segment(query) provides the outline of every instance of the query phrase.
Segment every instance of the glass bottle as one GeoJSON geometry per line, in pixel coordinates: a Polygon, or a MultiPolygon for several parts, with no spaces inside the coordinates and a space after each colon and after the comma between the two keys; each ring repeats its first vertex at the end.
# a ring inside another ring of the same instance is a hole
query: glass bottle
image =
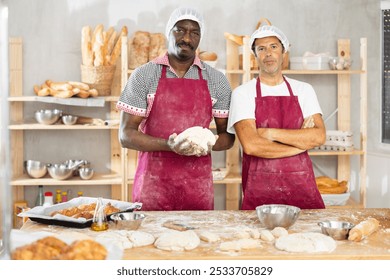
{"type": "Polygon", "coordinates": [[[105,214],[104,209],[105,206],[101,197],[99,197],[97,201],[92,222],[91,229],[95,231],[103,231],[108,229],[108,225],[107,218],[105,214]]]}
{"type": "Polygon", "coordinates": [[[67,196],[67,192],[65,191],[62,192],[62,197],[61,198],[62,202],[67,202],[68,200],[67,196]]]}
{"type": "Polygon", "coordinates": [[[57,204],[62,202],[61,190],[57,189],[56,191],[56,195],[55,202],[57,204]]]}
{"type": "Polygon", "coordinates": [[[43,186],[41,185],[39,185],[38,195],[37,196],[35,206],[42,206],[44,202],[44,197],[43,186]]]}

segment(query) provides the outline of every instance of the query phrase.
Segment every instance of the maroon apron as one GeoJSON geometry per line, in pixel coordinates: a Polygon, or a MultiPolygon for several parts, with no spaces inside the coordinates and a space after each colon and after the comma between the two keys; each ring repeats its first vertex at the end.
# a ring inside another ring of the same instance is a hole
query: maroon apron
{"type": "MultiPolygon", "coordinates": [[[[283,158],[272,159],[250,156],[244,153],[243,158],[242,170],[243,182],[243,196],[242,210],[254,210],[257,206],[265,204],[284,204],[296,206],[302,209],[321,209],[325,208],[322,198],[317,188],[310,158],[307,151],[297,155],[283,158]]],[[[290,85],[284,77],[283,78],[289,90],[289,96],[270,96],[262,97],[261,91],[260,78],[257,79],[256,90],[255,108],[256,128],[265,128],[299,129],[304,120],[297,96],[294,96],[290,85]]]]}
{"type": "MultiPolygon", "coordinates": [[[[138,166],[136,171],[133,189],[133,201],[144,203],[141,210],[214,210],[214,192],[212,179],[211,156],[183,156],[172,152],[160,151],[158,152],[139,152],[138,166]]],[[[151,111],[145,123],[144,133],[155,137],[167,139],[173,133],[180,133],[189,127],[198,126],[208,128],[212,117],[212,104],[207,82],[202,76],[199,68],[199,80],[180,78],[166,78],[167,67],[163,66],[162,73],[158,85],[151,111]]]]}

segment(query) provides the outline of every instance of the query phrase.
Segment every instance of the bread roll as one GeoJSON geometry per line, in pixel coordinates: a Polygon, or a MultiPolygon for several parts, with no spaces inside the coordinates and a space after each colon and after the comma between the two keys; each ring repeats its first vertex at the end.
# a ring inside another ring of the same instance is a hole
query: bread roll
{"type": "Polygon", "coordinates": [[[74,81],[68,81],[69,84],[75,88],[77,88],[81,89],[86,90],[88,91],[90,88],[88,84],[82,82],[74,81]]]}
{"type": "Polygon", "coordinates": [[[374,218],[368,218],[368,219],[361,222],[350,230],[348,240],[355,241],[360,241],[362,240],[373,233],[378,230],[379,226],[379,221],[374,218]]]}
{"type": "Polygon", "coordinates": [[[218,57],[216,53],[212,52],[208,52],[204,51],[206,52],[202,52],[199,54],[199,58],[202,60],[207,61],[216,61],[218,57]]]}
{"type": "Polygon", "coordinates": [[[316,177],[316,182],[318,189],[321,194],[341,194],[347,192],[348,188],[348,184],[347,181],[343,181],[339,182],[338,180],[325,176],[318,176],[320,177],[316,177]]]}
{"type": "Polygon", "coordinates": [[[72,90],[73,87],[67,82],[53,82],[50,80],[46,80],[46,84],[52,89],[57,91],[66,90],[72,90]]]}

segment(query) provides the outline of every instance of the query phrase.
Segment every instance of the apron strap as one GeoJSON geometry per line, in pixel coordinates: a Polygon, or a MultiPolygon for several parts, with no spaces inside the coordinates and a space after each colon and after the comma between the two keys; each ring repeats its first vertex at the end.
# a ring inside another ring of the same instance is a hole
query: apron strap
{"type": "MultiPolygon", "coordinates": [[[[260,76],[258,76],[256,83],[256,97],[258,98],[262,97],[261,86],[260,80],[260,76]]],[[[289,92],[289,94],[292,98],[294,96],[290,85],[288,81],[286,79],[284,75],[283,74],[283,79],[286,84],[287,87],[289,92]]]]}

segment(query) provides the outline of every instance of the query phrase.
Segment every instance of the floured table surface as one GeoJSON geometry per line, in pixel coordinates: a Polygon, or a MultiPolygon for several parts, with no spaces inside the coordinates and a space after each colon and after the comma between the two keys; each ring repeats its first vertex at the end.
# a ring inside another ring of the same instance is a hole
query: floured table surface
{"type": "MultiPolygon", "coordinates": [[[[219,250],[220,242],[238,240],[237,235],[250,229],[264,229],[259,222],[255,211],[181,211],[153,212],[139,211],[145,214],[146,218],[138,230],[153,234],[156,238],[165,232],[172,230],[162,226],[165,222],[170,221],[192,227],[198,235],[205,230],[219,235],[221,240],[214,243],[209,243],[202,241],[196,249],[189,251],[176,252],[156,249],[153,245],[125,250],[123,258],[144,260],[151,259],[390,259],[390,209],[336,209],[314,210],[302,210],[298,219],[294,225],[288,229],[288,233],[313,232],[321,232],[318,222],[328,220],[347,221],[356,224],[370,217],[376,218],[380,223],[380,229],[360,242],[355,242],[346,240],[336,241],[337,245],[336,249],[330,253],[291,253],[276,249],[273,242],[261,242],[262,248],[226,252],[219,250]]],[[[46,230],[55,232],[68,231],[75,231],[94,235],[98,234],[88,229],[74,229],[39,224],[29,221],[23,226],[22,230],[46,230]]]]}

